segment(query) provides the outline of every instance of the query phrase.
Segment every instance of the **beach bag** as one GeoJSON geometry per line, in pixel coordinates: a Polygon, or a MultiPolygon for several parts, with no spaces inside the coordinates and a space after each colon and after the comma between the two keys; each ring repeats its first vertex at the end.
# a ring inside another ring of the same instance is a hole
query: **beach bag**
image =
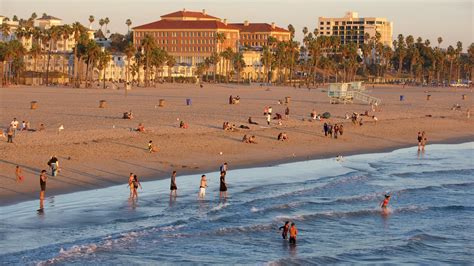
{"type": "Polygon", "coordinates": [[[331,116],[332,115],[328,112],[324,112],[322,115],[322,118],[327,119],[329,119],[331,116]]]}

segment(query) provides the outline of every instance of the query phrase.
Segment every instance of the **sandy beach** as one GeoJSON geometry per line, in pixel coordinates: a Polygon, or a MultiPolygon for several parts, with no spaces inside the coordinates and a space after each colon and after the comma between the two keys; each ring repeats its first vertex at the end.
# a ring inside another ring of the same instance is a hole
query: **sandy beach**
{"type": "Polygon", "coordinates": [[[38,198],[39,188],[38,176],[42,169],[48,170],[47,161],[54,154],[60,159],[61,171],[60,176],[48,178],[47,196],[81,190],[90,190],[118,184],[124,184],[124,197],[128,197],[127,182],[129,172],[136,173],[142,181],[168,178],[173,170],[177,170],[179,175],[190,173],[196,174],[196,186],[201,173],[218,170],[219,165],[226,161],[231,169],[261,165],[271,165],[284,162],[388,150],[417,145],[417,131],[426,131],[429,143],[474,141],[474,122],[466,117],[466,110],[474,107],[473,95],[470,89],[382,86],[368,87],[368,93],[383,100],[375,114],[368,105],[357,101],[352,104],[330,104],[326,93],[327,87],[309,90],[305,88],[253,86],[224,84],[216,85],[205,84],[203,89],[196,85],[182,84],[161,84],[156,88],[134,88],[126,97],[123,90],[101,89],[77,89],[58,87],[34,87],[16,86],[0,89],[0,114],[1,126],[4,130],[13,118],[30,121],[31,127],[37,129],[40,123],[44,123],[46,130],[39,132],[18,132],[11,145],[4,138],[0,142],[0,179],[0,205],[38,198]],[[324,121],[311,121],[309,114],[314,109],[318,113],[331,112],[330,123],[344,123],[344,135],[337,139],[325,138],[322,128],[324,121]],[[263,112],[265,106],[273,106],[273,113],[284,114],[285,105],[277,102],[290,96],[290,118],[280,126],[274,120],[268,128],[263,112]],[[363,113],[367,110],[378,118],[377,124],[371,117],[363,117],[364,124],[357,127],[343,117],[354,112],[363,113]],[[250,126],[250,130],[241,129],[237,132],[224,131],[221,126],[225,120],[233,124],[250,126]],[[15,180],[15,165],[21,165],[26,180],[18,185],[15,180]],[[256,136],[258,144],[246,144],[241,142],[244,134],[256,136]],[[147,149],[149,139],[159,148],[159,152],[150,154],[147,149]],[[281,142],[276,139],[279,132],[287,132],[290,141],[281,142]],[[240,96],[240,104],[228,105],[229,95],[240,96]],[[133,110],[135,118],[131,120],[122,119],[122,113],[133,110]],[[140,123],[144,124],[146,132],[140,133],[132,130],[140,123]],[[180,120],[189,124],[189,129],[179,129],[180,120]],[[249,125],[246,120],[250,116],[260,125],[249,125]],[[107,108],[99,108],[99,100],[107,100],[107,108]],[[30,109],[30,101],[38,101],[37,110],[30,109]],[[461,110],[451,110],[452,104],[460,104],[461,110]],[[165,99],[165,107],[158,107],[159,99],[165,99]],[[193,103],[188,107],[185,102],[189,98],[193,103]],[[64,125],[64,130],[58,133],[59,125],[64,125]],[[400,102],[400,95],[404,95],[405,100],[400,102]],[[427,102],[427,94],[432,96],[427,102]]]}

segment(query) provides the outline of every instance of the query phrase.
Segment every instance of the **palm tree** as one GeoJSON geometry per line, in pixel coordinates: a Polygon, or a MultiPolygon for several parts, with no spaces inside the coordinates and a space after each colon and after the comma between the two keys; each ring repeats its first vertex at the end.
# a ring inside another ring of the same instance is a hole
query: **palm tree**
{"type": "Polygon", "coordinates": [[[104,21],[105,25],[105,31],[104,36],[107,36],[108,32],[109,33],[108,29],[108,25],[110,22],[109,18],[107,16],[104,21]]]}
{"type": "Polygon", "coordinates": [[[89,29],[92,29],[92,24],[95,20],[95,17],[92,15],[90,15],[88,19],[88,20],[90,24],[89,25],[89,29]]]}
{"type": "Polygon", "coordinates": [[[83,59],[86,64],[85,86],[88,87],[90,86],[89,77],[89,72],[90,74],[90,80],[92,80],[93,72],[93,70],[96,65],[101,53],[101,49],[100,48],[94,40],[89,40],[85,46],[85,54],[83,58],[83,59]]]}
{"type": "Polygon", "coordinates": [[[447,53],[448,59],[450,63],[449,73],[448,78],[448,84],[451,84],[452,76],[452,74],[453,62],[456,57],[456,52],[453,46],[449,45],[451,46],[448,46],[447,53]]]}
{"type": "Polygon", "coordinates": [[[135,53],[136,53],[136,49],[134,45],[132,43],[128,43],[125,49],[125,55],[127,56],[127,60],[126,77],[126,82],[129,82],[130,78],[129,77],[129,71],[131,64],[131,60],[135,53]]]}
{"type": "Polygon", "coordinates": [[[228,47],[221,53],[221,57],[224,59],[225,65],[225,79],[227,83],[229,82],[229,78],[230,68],[229,66],[232,58],[233,58],[234,54],[232,48],[228,47]]]}
{"type": "MultiPolygon", "coordinates": [[[[217,53],[220,55],[222,53],[223,49],[223,43],[225,42],[226,38],[225,34],[224,33],[220,33],[218,32],[215,36],[216,41],[218,45],[217,53]]],[[[222,64],[222,59],[220,56],[219,60],[220,76],[222,76],[223,65],[222,64]]]]}
{"type": "Polygon", "coordinates": [[[142,48],[140,47],[139,47],[136,52],[134,56],[135,57],[135,61],[137,77],[137,85],[139,88],[140,84],[140,69],[143,65],[142,59],[143,60],[142,48]]]}
{"type": "Polygon", "coordinates": [[[154,38],[147,34],[146,34],[144,38],[142,39],[141,44],[145,58],[145,87],[149,87],[149,79],[151,56],[152,51],[156,46],[156,42],[154,38]]]}
{"type": "Polygon", "coordinates": [[[457,77],[458,81],[460,79],[461,67],[461,58],[462,46],[462,42],[458,41],[456,45],[456,49],[455,49],[457,56],[456,55],[457,59],[457,77]]]}
{"type": "Polygon", "coordinates": [[[69,52],[67,48],[67,42],[70,36],[73,32],[72,28],[68,25],[66,24],[62,26],[61,27],[61,35],[63,42],[63,53],[64,53],[62,65],[63,75],[68,76],[69,79],[68,67],[67,69],[66,65],[67,60],[69,57],[69,52]]]}
{"type": "Polygon", "coordinates": [[[106,68],[111,59],[111,57],[110,53],[106,50],[99,52],[98,63],[98,69],[103,72],[103,89],[107,88],[106,87],[105,83],[106,81],[106,68]]]}
{"type": "Polygon", "coordinates": [[[213,66],[213,81],[215,84],[216,80],[217,65],[220,60],[220,57],[218,53],[217,52],[213,52],[215,53],[212,53],[209,59],[209,61],[213,66]]]}
{"type": "Polygon", "coordinates": [[[80,41],[81,36],[85,31],[84,27],[78,22],[76,22],[72,24],[72,31],[74,35],[75,44],[74,53],[74,82],[75,80],[74,86],[76,87],[80,87],[80,79],[78,75],[79,74],[78,67],[79,69],[78,49],[79,39],[80,41]]]}
{"type": "Polygon", "coordinates": [[[398,38],[398,39],[396,43],[396,49],[398,57],[399,64],[398,69],[398,78],[399,76],[400,78],[403,65],[403,59],[405,58],[406,54],[406,47],[403,35],[399,33],[398,38]]]}
{"type": "Polygon", "coordinates": [[[273,55],[269,47],[265,45],[264,44],[262,52],[261,61],[262,64],[265,68],[265,77],[266,83],[269,83],[270,79],[269,74],[272,67],[273,59],[273,55]]]}
{"type": "Polygon", "coordinates": [[[237,82],[239,85],[241,77],[241,73],[246,64],[243,58],[243,54],[240,52],[236,53],[235,52],[232,59],[233,63],[233,66],[236,71],[237,75],[237,82]]]}
{"type": "Polygon", "coordinates": [[[33,43],[29,52],[32,57],[34,61],[34,77],[36,77],[37,73],[37,60],[39,55],[41,55],[41,48],[37,43],[33,43]]]}
{"type": "Polygon", "coordinates": [[[155,79],[154,77],[155,82],[155,86],[156,86],[156,82],[158,79],[158,73],[163,73],[163,66],[167,59],[169,55],[163,50],[157,47],[154,47],[151,53],[151,64],[154,68],[155,66],[155,79]]]}
{"type": "Polygon", "coordinates": [[[174,82],[174,77],[172,80],[172,69],[176,63],[176,61],[174,57],[170,55],[167,57],[167,61],[166,63],[168,67],[168,71],[169,79],[172,81],[170,82],[174,82]]]}
{"type": "Polygon", "coordinates": [[[132,24],[132,23],[131,19],[127,19],[125,23],[127,25],[128,31],[127,30],[129,36],[130,33],[130,27],[132,24]]]}
{"type": "Polygon", "coordinates": [[[7,37],[9,37],[11,33],[11,29],[9,24],[7,22],[10,20],[7,18],[5,18],[0,26],[0,30],[2,34],[3,40],[5,42],[7,41],[7,37]]]}
{"type": "MultiPolygon", "coordinates": [[[[100,30],[103,34],[103,26],[105,23],[105,21],[102,17],[99,21],[100,29],[100,30]]],[[[104,35],[105,37],[105,34],[104,35]]]]}

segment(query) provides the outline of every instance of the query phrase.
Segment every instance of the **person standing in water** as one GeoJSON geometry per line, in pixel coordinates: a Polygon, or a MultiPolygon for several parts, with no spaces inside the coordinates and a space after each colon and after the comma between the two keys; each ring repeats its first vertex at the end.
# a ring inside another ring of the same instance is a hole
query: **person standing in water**
{"type": "Polygon", "coordinates": [[[177,173],[178,172],[174,171],[173,170],[171,178],[170,191],[170,197],[174,194],[175,198],[177,196],[177,192],[176,177],[177,173]]]}
{"type": "Polygon", "coordinates": [[[134,193],[133,191],[134,189],[133,182],[134,178],[134,174],[132,173],[130,173],[128,182],[128,186],[130,189],[130,194],[129,198],[132,198],[134,193]]]}
{"type": "Polygon", "coordinates": [[[138,198],[138,194],[137,190],[139,186],[141,190],[142,188],[141,183],[139,181],[137,175],[134,175],[133,178],[133,183],[132,181],[133,187],[133,193],[132,198],[138,199],[136,198],[138,198]]]}
{"type": "Polygon", "coordinates": [[[289,228],[290,234],[289,243],[295,245],[296,245],[296,240],[298,232],[296,227],[295,224],[296,223],[291,223],[291,225],[290,230],[289,228]]]}
{"type": "Polygon", "coordinates": [[[41,188],[40,195],[40,200],[43,200],[44,198],[45,193],[46,189],[46,183],[48,176],[47,178],[46,170],[42,170],[40,176],[40,190],[41,188]]]}
{"type": "Polygon", "coordinates": [[[226,184],[225,179],[226,172],[225,171],[221,171],[220,178],[220,198],[222,198],[226,199],[227,197],[227,188],[226,184]]]}
{"type": "Polygon", "coordinates": [[[203,199],[204,199],[207,185],[206,175],[202,175],[200,183],[199,194],[198,193],[198,198],[203,199]]]}
{"type": "Polygon", "coordinates": [[[224,162],[224,164],[220,166],[220,172],[225,172],[226,173],[228,169],[228,165],[227,162],[224,162]]]}
{"type": "Polygon", "coordinates": [[[290,225],[290,222],[288,221],[286,221],[284,225],[280,227],[279,226],[279,230],[283,230],[282,235],[283,239],[285,239],[286,241],[290,225]]]}
{"type": "Polygon", "coordinates": [[[383,211],[384,209],[384,211],[387,210],[389,204],[390,198],[391,196],[387,194],[386,194],[384,199],[385,200],[381,201],[380,205],[383,211]]]}

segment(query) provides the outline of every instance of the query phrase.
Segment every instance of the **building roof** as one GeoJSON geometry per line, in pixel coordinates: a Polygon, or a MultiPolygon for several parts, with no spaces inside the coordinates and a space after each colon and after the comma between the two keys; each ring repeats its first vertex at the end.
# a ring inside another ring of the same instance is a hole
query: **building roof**
{"type": "Polygon", "coordinates": [[[133,30],[139,30],[174,29],[220,29],[239,30],[239,28],[234,26],[230,24],[225,24],[219,21],[212,20],[206,21],[207,20],[199,21],[185,21],[167,20],[165,19],[138,26],[133,28],[133,30]]]}
{"type": "Polygon", "coordinates": [[[244,23],[231,23],[230,25],[234,26],[240,29],[240,31],[245,32],[282,32],[289,33],[289,31],[283,28],[277,26],[276,25],[274,29],[271,24],[265,23],[248,23],[247,25],[244,23]]]}
{"type": "Polygon", "coordinates": [[[44,14],[42,17],[37,19],[38,20],[63,20],[61,19],[53,16],[47,15],[45,16],[44,14]]]}
{"type": "Polygon", "coordinates": [[[219,19],[219,18],[212,16],[208,15],[204,12],[200,12],[181,10],[183,11],[179,11],[163,15],[161,18],[165,18],[184,17],[205,18],[206,19],[219,19]]]}

